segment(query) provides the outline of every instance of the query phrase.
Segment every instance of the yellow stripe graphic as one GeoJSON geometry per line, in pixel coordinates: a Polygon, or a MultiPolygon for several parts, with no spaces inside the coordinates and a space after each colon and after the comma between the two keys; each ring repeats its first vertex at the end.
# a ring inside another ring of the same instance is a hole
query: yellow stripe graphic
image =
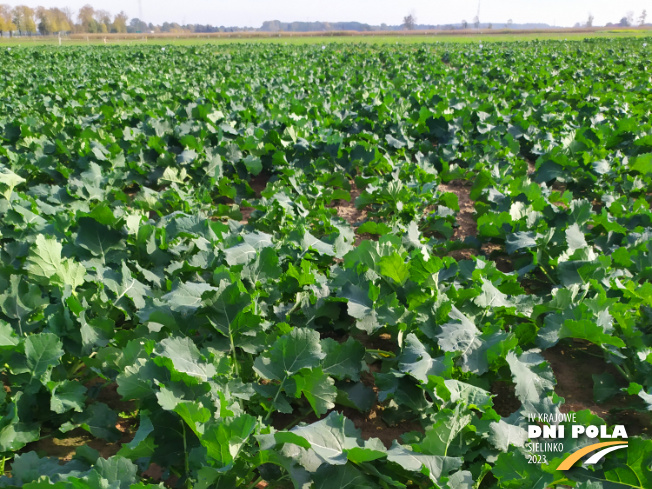
{"type": "Polygon", "coordinates": [[[568,457],[558,466],[557,470],[561,471],[570,469],[577,461],[585,455],[601,448],[616,445],[627,445],[627,442],[619,441],[615,441],[611,442],[603,442],[590,445],[578,450],[568,457]]]}

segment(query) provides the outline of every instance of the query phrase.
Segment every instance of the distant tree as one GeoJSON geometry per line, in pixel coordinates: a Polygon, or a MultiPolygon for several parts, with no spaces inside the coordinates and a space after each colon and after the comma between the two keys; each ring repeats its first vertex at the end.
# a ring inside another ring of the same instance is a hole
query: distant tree
{"type": "Polygon", "coordinates": [[[462,29],[467,29],[468,27],[468,22],[466,20],[462,20],[461,25],[462,29]]]}
{"type": "Polygon", "coordinates": [[[586,24],[586,27],[590,27],[589,28],[593,26],[594,17],[592,13],[589,13],[588,16],[586,24]]]}
{"type": "Polygon", "coordinates": [[[96,10],[93,17],[97,24],[98,28],[98,32],[107,33],[111,31],[112,25],[112,21],[110,12],[103,10],[96,10]]]}
{"type": "Polygon", "coordinates": [[[148,27],[146,23],[137,18],[133,18],[129,23],[129,25],[127,29],[128,32],[133,33],[137,33],[146,32],[148,31],[148,27]]]}
{"type": "Polygon", "coordinates": [[[12,11],[11,7],[7,5],[0,5],[0,36],[1,38],[6,30],[10,35],[15,29],[16,31],[16,26],[13,22],[12,11]]]}
{"type": "Polygon", "coordinates": [[[79,31],[86,33],[96,33],[99,31],[99,27],[98,23],[95,18],[95,10],[91,5],[87,4],[80,8],[78,13],[79,27],[79,31]]]}
{"type": "Polygon", "coordinates": [[[13,12],[13,21],[19,33],[19,35],[36,33],[36,24],[34,18],[35,11],[32,8],[22,5],[14,7],[13,12]]]}
{"type": "Polygon", "coordinates": [[[628,18],[625,16],[626,17],[622,17],[618,25],[622,27],[626,27],[630,25],[628,18]]]}
{"type": "Polygon", "coordinates": [[[488,29],[492,29],[493,28],[493,24],[491,23],[489,23],[487,27],[488,29]]]}
{"type": "Polygon", "coordinates": [[[634,19],[634,12],[632,11],[628,11],[626,14],[628,25],[633,25],[634,19]]]}
{"type": "Polygon", "coordinates": [[[645,9],[644,9],[641,14],[638,20],[639,20],[639,25],[641,26],[645,25],[646,18],[647,14],[645,9]]]}
{"type": "Polygon", "coordinates": [[[74,15],[73,11],[70,7],[66,7],[59,10],[65,19],[66,23],[68,27],[67,31],[72,31],[74,28],[74,15]]]}
{"type": "Polygon", "coordinates": [[[403,25],[404,29],[409,30],[414,30],[416,23],[416,18],[413,14],[409,14],[409,15],[404,17],[402,26],[403,25]]]}
{"type": "Polygon", "coordinates": [[[68,32],[72,31],[73,24],[69,17],[67,13],[64,9],[53,8],[49,10],[51,10],[55,21],[55,32],[68,32]]]}
{"type": "Polygon", "coordinates": [[[477,16],[475,16],[473,20],[474,27],[477,29],[479,28],[480,22],[479,17],[477,16]]]}
{"type": "Polygon", "coordinates": [[[119,12],[121,13],[116,14],[113,20],[112,27],[112,32],[119,33],[127,33],[127,24],[128,18],[127,14],[123,11],[119,12]]]}
{"type": "Polygon", "coordinates": [[[38,31],[43,35],[49,35],[58,32],[71,30],[62,12],[57,8],[46,9],[43,7],[37,7],[36,12],[36,18],[38,21],[38,31]]]}
{"type": "Polygon", "coordinates": [[[506,26],[508,28],[512,28],[513,24],[513,20],[511,18],[509,19],[508,20],[506,26]]]}

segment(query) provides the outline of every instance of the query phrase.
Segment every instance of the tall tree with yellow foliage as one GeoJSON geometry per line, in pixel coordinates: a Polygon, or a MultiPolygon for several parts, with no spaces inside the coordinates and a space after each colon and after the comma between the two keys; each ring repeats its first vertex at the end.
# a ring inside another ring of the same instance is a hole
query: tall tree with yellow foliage
{"type": "Polygon", "coordinates": [[[13,23],[12,10],[9,5],[2,4],[0,7],[0,37],[4,36],[4,32],[9,32],[10,34],[16,29],[16,25],[13,23]]]}

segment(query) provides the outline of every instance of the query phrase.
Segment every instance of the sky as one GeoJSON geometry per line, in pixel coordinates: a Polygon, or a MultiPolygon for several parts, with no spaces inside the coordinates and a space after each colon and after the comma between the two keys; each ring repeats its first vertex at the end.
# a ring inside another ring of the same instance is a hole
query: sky
{"type": "Polygon", "coordinates": [[[185,0],[181,2],[169,0],[140,0],[141,9],[137,0],[52,0],[22,1],[0,0],[12,6],[20,4],[32,7],[70,7],[75,13],[82,5],[89,4],[96,9],[104,9],[114,14],[124,9],[129,18],[139,17],[142,11],[142,20],[158,24],[168,21],[183,24],[208,24],[215,25],[260,27],[264,20],[297,21],[356,21],[373,25],[384,23],[391,25],[401,24],[403,17],[411,13],[415,16],[418,24],[439,24],[460,23],[463,19],[471,23],[479,10],[480,22],[491,22],[498,26],[512,19],[514,23],[544,23],[561,26],[573,26],[576,22],[585,23],[590,13],[594,16],[594,25],[604,25],[608,22],[616,23],[630,11],[634,13],[634,20],[638,19],[643,9],[649,9],[647,22],[652,22],[652,2],[645,0],[460,0],[453,2],[446,0],[227,0],[185,0]]]}

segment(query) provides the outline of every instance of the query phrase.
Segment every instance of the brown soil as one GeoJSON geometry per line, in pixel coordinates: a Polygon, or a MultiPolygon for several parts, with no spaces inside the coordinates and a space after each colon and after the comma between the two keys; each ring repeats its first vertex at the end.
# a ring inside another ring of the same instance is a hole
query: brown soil
{"type": "MultiPolygon", "coordinates": [[[[366,440],[377,437],[388,449],[392,444],[394,440],[399,440],[403,434],[413,431],[424,432],[423,428],[418,422],[404,422],[399,425],[391,426],[382,420],[383,406],[377,402],[369,412],[363,412],[350,408],[344,408],[343,412],[361,432],[361,437],[366,440]]],[[[394,352],[397,346],[389,334],[384,333],[376,336],[361,335],[355,336],[366,348],[394,352]]],[[[381,371],[381,360],[368,365],[370,371],[362,373],[360,380],[377,394],[378,390],[373,373],[381,371]]]]}
{"type": "Polygon", "coordinates": [[[163,481],[165,486],[171,488],[177,487],[178,477],[174,475],[169,476],[169,478],[164,480],[163,477],[166,471],[164,468],[157,464],[151,463],[147,469],[142,473],[143,476],[149,478],[155,482],[159,482],[163,481]]]}
{"type": "Polygon", "coordinates": [[[242,213],[242,218],[239,222],[243,224],[248,224],[250,218],[255,209],[252,207],[242,207],[241,205],[240,209],[241,215],[242,213]]]}
{"type": "Polygon", "coordinates": [[[535,163],[528,159],[529,160],[526,160],[528,168],[528,175],[532,176],[533,175],[535,174],[536,170],[535,163]]]}
{"type": "MultiPolygon", "coordinates": [[[[117,413],[123,412],[129,414],[134,413],[137,409],[134,401],[126,401],[122,400],[122,397],[117,391],[118,386],[116,382],[112,382],[102,387],[97,397],[97,401],[105,403],[113,410],[117,413]]],[[[101,379],[98,378],[85,385],[90,388],[93,383],[96,384],[105,382],[101,379]]]]}
{"type": "Polygon", "coordinates": [[[513,271],[513,268],[511,260],[505,252],[504,247],[500,245],[492,243],[486,243],[482,245],[481,249],[484,254],[495,263],[497,269],[504,273],[509,273],[513,271]]]}
{"type": "Polygon", "coordinates": [[[477,235],[477,225],[474,216],[474,207],[473,202],[470,198],[470,192],[471,182],[466,180],[453,180],[447,183],[440,183],[438,187],[439,191],[444,192],[451,192],[457,195],[460,210],[456,215],[458,226],[454,231],[454,234],[451,239],[463,241],[467,237],[473,237],[477,235]]]}
{"type": "MultiPolygon", "coordinates": [[[[254,192],[256,197],[256,199],[260,199],[262,195],[262,191],[266,189],[268,183],[272,175],[268,171],[263,171],[256,176],[252,176],[249,182],[249,185],[254,192]]],[[[240,222],[243,224],[248,224],[251,214],[256,210],[252,207],[240,206],[240,211],[243,217],[240,222]]]]}
{"type": "Polygon", "coordinates": [[[349,201],[340,199],[334,201],[337,215],[353,226],[361,223],[367,220],[367,211],[364,209],[356,209],[355,202],[356,198],[359,197],[362,192],[356,185],[354,181],[350,181],[351,188],[350,193],[351,197],[349,201]]]}
{"type": "MultiPolygon", "coordinates": [[[[456,219],[458,226],[454,229],[454,233],[450,240],[464,241],[465,237],[473,237],[477,235],[477,224],[474,217],[474,209],[473,202],[470,198],[470,190],[471,182],[463,180],[453,180],[447,183],[440,183],[438,187],[439,191],[444,192],[453,192],[458,198],[458,202],[460,209],[456,215],[456,219]]],[[[477,255],[477,251],[473,249],[459,249],[448,252],[446,255],[451,257],[458,261],[472,259],[470,258],[477,255]]]]}
{"type": "MultiPolygon", "coordinates": [[[[136,417],[119,418],[116,424],[116,429],[122,433],[121,439],[113,443],[94,437],[82,428],[74,429],[61,438],[53,437],[45,437],[25,447],[25,451],[33,450],[40,454],[57,458],[63,461],[71,460],[77,448],[85,445],[97,450],[102,458],[108,458],[116,454],[121,448],[123,443],[128,443],[132,440],[136,430],[136,417]]],[[[117,413],[133,414],[136,408],[134,401],[123,401],[117,391],[117,383],[111,383],[102,387],[97,396],[96,400],[106,404],[117,413]]],[[[104,383],[102,379],[96,378],[84,385],[89,389],[104,383]]]]}
{"type": "Polygon", "coordinates": [[[564,398],[565,402],[561,409],[565,412],[588,409],[593,413],[604,418],[609,414],[609,407],[605,405],[596,405],[593,396],[593,380],[592,375],[608,372],[613,374],[617,377],[618,373],[613,371],[601,358],[595,357],[591,348],[581,343],[572,349],[560,343],[541,353],[548,362],[553,370],[557,383],[555,390],[558,395],[564,398]]]}
{"type": "Polygon", "coordinates": [[[354,338],[360,342],[365,348],[370,349],[374,349],[394,352],[397,347],[396,341],[393,341],[391,335],[386,333],[382,333],[376,336],[370,336],[365,333],[354,335],[354,338]]]}
{"type": "Polygon", "coordinates": [[[420,424],[415,422],[403,422],[399,425],[389,426],[381,419],[383,406],[377,404],[367,413],[363,413],[351,408],[343,408],[342,413],[353,422],[356,428],[360,430],[362,439],[367,440],[371,438],[377,438],[388,448],[390,448],[394,440],[400,440],[402,435],[412,431],[425,432],[420,424]]]}
{"type": "Polygon", "coordinates": [[[634,396],[618,395],[601,404],[597,404],[594,399],[593,389],[594,383],[591,375],[609,373],[619,380],[621,376],[613,366],[605,362],[600,349],[596,346],[584,341],[575,340],[571,346],[563,342],[541,353],[550,365],[557,381],[555,392],[566,400],[561,407],[562,412],[575,412],[588,409],[594,414],[604,419],[610,423],[623,424],[630,435],[639,434],[650,434],[652,425],[652,415],[631,410],[632,405],[640,404],[640,399],[634,396]]]}
{"type": "Polygon", "coordinates": [[[253,191],[255,192],[256,198],[260,198],[263,192],[266,188],[267,184],[270,179],[272,175],[268,171],[263,171],[256,176],[252,176],[249,182],[249,184],[253,191]]]}
{"type": "Polygon", "coordinates": [[[503,417],[507,417],[516,411],[521,407],[521,403],[518,399],[515,393],[515,388],[513,383],[507,382],[495,381],[491,386],[490,392],[496,396],[493,398],[494,410],[503,417]]]}
{"type": "Polygon", "coordinates": [[[476,251],[472,249],[462,249],[460,250],[454,250],[447,253],[446,252],[446,256],[452,257],[457,261],[466,260],[470,260],[472,257],[477,255],[476,251]]]}
{"type": "Polygon", "coordinates": [[[130,200],[133,200],[140,190],[140,185],[136,184],[133,184],[123,189],[123,192],[128,196],[130,200]]]}
{"type": "Polygon", "coordinates": [[[39,455],[57,458],[62,462],[66,462],[71,460],[75,454],[77,449],[82,446],[87,446],[97,450],[102,458],[108,458],[115,455],[121,448],[123,443],[129,443],[135,434],[130,425],[121,419],[115,427],[123,433],[117,442],[112,443],[98,438],[94,438],[91,434],[80,428],[71,431],[63,438],[50,437],[42,438],[35,442],[27,445],[23,451],[36,451],[39,455]]]}
{"type": "Polygon", "coordinates": [[[378,240],[378,236],[367,233],[358,233],[357,227],[368,219],[367,209],[358,209],[355,205],[355,200],[362,192],[356,185],[354,181],[350,181],[350,200],[337,199],[333,201],[333,205],[336,211],[338,216],[348,222],[353,228],[356,236],[355,239],[354,246],[358,246],[362,240],[378,240]]]}

